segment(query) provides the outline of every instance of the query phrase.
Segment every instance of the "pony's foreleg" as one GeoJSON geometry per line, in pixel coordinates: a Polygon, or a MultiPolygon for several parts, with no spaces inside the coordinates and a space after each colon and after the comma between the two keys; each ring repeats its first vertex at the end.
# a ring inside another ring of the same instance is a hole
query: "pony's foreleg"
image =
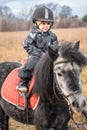
{"type": "Polygon", "coordinates": [[[4,117],[2,121],[1,130],[9,130],[8,122],[9,118],[8,116],[4,115],[4,117]]]}
{"type": "Polygon", "coordinates": [[[36,126],[36,130],[48,130],[48,120],[46,118],[44,109],[43,105],[39,105],[39,107],[37,107],[34,111],[34,125],[36,126]],[[40,107],[41,107],[41,108],[40,109],[40,107]]]}
{"type": "Polygon", "coordinates": [[[8,130],[8,123],[9,117],[7,115],[6,116],[4,112],[0,107],[0,127],[1,129],[0,130],[8,130]]]}
{"type": "MultiPolygon", "coordinates": [[[[48,129],[47,127],[40,124],[40,125],[38,124],[38,125],[36,125],[36,130],[51,130],[51,129],[48,129]]],[[[52,130],[53,130],[53,129],[52,130]]]]}

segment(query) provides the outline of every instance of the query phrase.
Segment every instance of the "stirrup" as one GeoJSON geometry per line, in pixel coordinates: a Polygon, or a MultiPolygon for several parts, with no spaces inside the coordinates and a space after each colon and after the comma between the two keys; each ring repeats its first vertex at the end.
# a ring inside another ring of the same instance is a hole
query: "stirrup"
{"type": "Polygon", "coordinates": [[[22,87],[18,86],[15,88],[20,91],[22,93],[26,93],[27,91],[27,89],[24,85],[23,87],[21,86],[22,87]]]}

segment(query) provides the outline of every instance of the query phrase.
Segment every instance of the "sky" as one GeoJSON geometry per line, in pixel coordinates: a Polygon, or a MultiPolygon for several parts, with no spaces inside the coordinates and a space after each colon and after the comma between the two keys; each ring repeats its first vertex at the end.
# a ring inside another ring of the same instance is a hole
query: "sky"
{"type": "Polygon", "coordinates": [[[87,14],[87,0],[0,0],[0,5],[6,6],[5,5],[11,8],[13,13],[15,14],[19,13],[22,8],[22,10],[26,9],[26,10],[31,8],[32,6],[32,9],[34,5],[42,4],[51,2],[59,4],[61,6],[66,5],[72,8],[72,14],[74,15],[78,15],[80,17],[85,16],[83,15],[87,14]]]}

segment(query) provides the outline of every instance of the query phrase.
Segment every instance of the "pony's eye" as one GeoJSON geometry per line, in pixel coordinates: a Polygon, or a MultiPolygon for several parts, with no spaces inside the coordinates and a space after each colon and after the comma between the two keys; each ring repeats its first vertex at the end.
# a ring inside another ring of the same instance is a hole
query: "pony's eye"
{"type": "Polygon", "coordinates": [[[58,73],[58,76],[62,76],[62,74],[60,73],[58,73]]]}

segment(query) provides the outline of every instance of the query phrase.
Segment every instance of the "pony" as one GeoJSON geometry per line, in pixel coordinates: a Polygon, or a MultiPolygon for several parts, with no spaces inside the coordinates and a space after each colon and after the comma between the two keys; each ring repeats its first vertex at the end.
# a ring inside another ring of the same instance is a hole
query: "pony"
{"type": "MultiPolygon", "coordinates": [[[[81,112],[85,109],[86,102],[84,97],[82,93],[82,85],[81,72],[83,68],[87,65],[87,59],[85,55],[79,50],[79,41],[75,42],[77,43],[67,42],[62,43],[58,46],[49,46],[48,49],[47,53],[40,59],[35,68],[33,74],[35,78],[34,87],[31,92],[31,94],[35,93],[40,96],[40,98],[36,108],[33,111],[31,108],[23,110],[18,109],[16,106],[10,103],[3,99],[3,98],[0,94],[0,126],[1,130],[7,130],[9,129],[9,125],[8,120],[9,122],[9,117],[11,117],[17,121],[26,124],[31,124],[36,126],[36,130],[68,130],[68,123],[71,118],[72,113],[81,112]]],[[[12,70],[16,68],[21,66],[21,64],[16,62],[4,62],[0,63],[0,91],[2,88],[2,84],[4,83],[5,79],[12,70]]]]}

